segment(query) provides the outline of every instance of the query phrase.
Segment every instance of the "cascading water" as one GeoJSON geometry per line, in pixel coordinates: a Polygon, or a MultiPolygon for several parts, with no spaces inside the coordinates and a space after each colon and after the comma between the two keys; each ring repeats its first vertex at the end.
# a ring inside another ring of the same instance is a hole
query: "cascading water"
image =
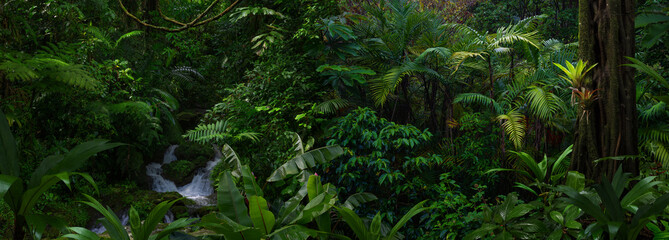
{"type": "Polygon", "coordinates": [[[147,175],[152,178],[152,190],[159,192],[177,192],[183,196],[194,201],[199,205],[203,206],[212,205],[210,197],[214,192],[214,190],[209,179],[209,174],[213,169],[221,160],[221,156],[219,151],[216,151],[216,155],[213,160],[207,162],[206,167],[198,170],[191,182],[178,188],[175,183],[162,177],[162,165],[178,160],[177,159],[174,152],[178,145],[172,145],[166,150],[162,164],[156,163],[147,164],[147,175]]]}
{"type": "MultiPolygon", "coordinates": [[[[205,168],[198,169],[197,173],[193,178],[191,182],[178,188],[175,183],[162,177],[162,165],[170,163],[177,160],[177,157],[173,154],[178,145],[171,145],[165,152],[162,163],[151,163],[146,166],[146,173],[152,180],[152,190],[158,192],[177,192],[181,195],[192,200],[200,206],[209,206],[214,204],[210,197],[214,194],[214,190],[209,179],[209,175],[211,171],[221,160],[221,154],[217,149],[214,159],[208,162],[205,168]]],[[[106,231],[105,227],[99,224],[91,228],[91,231],[100,234],[106,231]]],[[[128,214],[125,210],[120,219],[125,227],[128,223],[128,214]]],[[[174,215],[170,212],[168,212],[165,217],[165,223],[171,223],[174,219],[174,215]]]]}

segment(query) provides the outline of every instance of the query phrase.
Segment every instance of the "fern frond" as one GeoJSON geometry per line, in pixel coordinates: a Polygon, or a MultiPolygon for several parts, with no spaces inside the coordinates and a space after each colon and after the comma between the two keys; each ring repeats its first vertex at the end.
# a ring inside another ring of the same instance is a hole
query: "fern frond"
{"type": "Polygon", "coordinates": [[[441,59],[446,60],[450,59],[453,54],[451,50],[447,48],[443,47],[432,47],[434,48],[429,48],[422,52],[415,60],[417,62],[422,63],[429,60],[429,58],[441,59]]]}
{"type": "Polygon", "coordinates": [[[669,143],[665,142],[650,140],[651,141],[646,141],[642,142],[641,147],[645,150],[658,160],[664,167],[665,168],[669,168],[669,143]]]}
{"type": "Polygon", "coordinates": [[[660,124],[649,127],[640,128],[639,131],[639,140],[642,141],[657,141],[662,142],[669,143],[669,124],[660,124]]]}
{"type": "Polygon", "coordinates": [[[246,139],[250,140],[254,142],[258,142],[260,138],[261,134],[260,133],[252,132],[242,132],[244,133],[240,133],[234,136],[234,140],[235,139],[239,141],[246,139]]]}
{"type": "Polygon", "coordinates": [[[333,114],[342,109],[349,107],[353,105],[348,101],[342,98],[333,98],[335,99],[330,99],[318,104],[317,104],[315,108],[320,112],[324,113],[325,114],[333,114]]]}
{"type": "Polygon", "coordinates": [[[137,31],[132,31],[125,34],[124,34],[118,38],[114,44],[113,48],[117,48],[121,41],[125,39],[138,36],[143,34],[145,32],[143,31],[135,30],[137,31]]]}
{"type": "Polygon", "coordinates": [[[32,81],[39,78],[39,76],[35,70],[30,66],[16,59],[9,59],[0,63],[0,72],[4,73],[6,78],[11,81],[21,81],[25,82],[32,81]]]}
{"type": "Polygon", "coordinates": [[[493,107],[497,113],[501,113],[502,111],[501,106],[493,99],[489,97],[479,93],[463,93],[456,96],[453,102],[454,103],[477,104],[478,104],[482,105],[486,107],[493,107]]]}
{"type": "Polygon", "coordinates": [[[194,76],[200,80],[204,79],[204,76],[197,71],[197,69],[191,67],[185,66],[181,66],[179,67],[175,67],[171,72],[170,70],[170,75],[177,78],[185,81],[189,81],[191,82],[195,80],[193,77],[194,76]]]}
{"type": "Polygon", "coordinates": [[[227,132],[227,120],[221,120],[214,123],[208,124],[202,124],[198,125],[195,129],[189,131],[183,136],[188,139],[188,140],[203,144],[207,143],[216,142],[222,142],[230,136],[227,132]]]}
{"type": "Polygon", "coordinates": [[[639,112],[639,117],[642,121],[643,122],[647,122],[651,120],[652,119],[660,119],[667,118],[668,113],[667,112],[666,103],[661,101],[654,104],[650,107],[646,109],[640,109],[639,112]]]}
{"type": "Polygon", "coordinates": [[[522,145],[525,136],[526,128],[526,120],[524,115],[514,110],[510,110],[507,114],[500,115],[496,118],[501,122],[502,127],[507,135],[509,139],[514,145],[515,149],[521,149],[522,145]]]}
{"type": "Polygon", "coordinates": [[[104,32],[98,28],[93,26],[89,26],[91,27],[86,28],[86,32],[87,32],[91,35],[92,35],[94,41],[98,42],[105,46],[107,49],[111,49],[112,45],[110,40],[108,34],[104,32]]]}
{"type": "Polygon", "coordinates": [[[370,89],[373,96],[372,96],[376,104],[380,106],[384,105],[387,99],[388,95],[395,91],[395,90],[402,80],[403,76],[416,73],[425,73],[439,79],[444,79],[441,75],[435,71],[417,63],[413,62],[406,62],[400,66],[396,67],[389,70],[381,77],[370,81],[370,89]]]}
{"type": "Polygon", "coordinates": [[[526,95],[529,102],[530,107],[532,114],[538,117],[543,120],[548,120],[558,115],[561,111],[564,105],[561,99],[552,93],[550,92],[546,92],[543,88],[536,86],[530,86],[527,90],[526,95]]]}

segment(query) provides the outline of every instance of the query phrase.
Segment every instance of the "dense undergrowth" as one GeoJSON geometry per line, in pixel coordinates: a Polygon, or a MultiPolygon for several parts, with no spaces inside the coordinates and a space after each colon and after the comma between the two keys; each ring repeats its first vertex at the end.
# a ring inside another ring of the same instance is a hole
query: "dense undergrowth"
{"type": "MultiPolygon", "coordinates": [[[[184,31],[168,32],[145,26],[131,19],[117,1],[88,0],[0,1],[0,238],[29,239],[51,238],[98,239],[89,229],[100,217],[110,239],[372,239],[662,239],[669,236],[667,168],[669,164],[669,126],[667,4],[661,1],[637,1],[635,53],[624,67],[635,68],[638,150],[636,155],[595,159],[591,161],[637,161],[641,172],[626,173],[622,167],[602,179],[590,179],[573,169],[571,151],[579,130],[574,124],[587,118],[603,91],[585,88],[596,65],[578,60],[578,1],[417,0],[357,1],[313,0],[277,0],[241,1],[220,18],[184,31]],[[175,193],[154,193],[145,166],[161,161],[167,146],[180,144],[175,153],[179,160],[163,166],[163,176],[183,186],[215,155],[212,145],[222,154],[222,162],[210,173],[217,201],[215,205],[193,210],[193,202],[175,193]],[[168,224],[161,223],[168,210],[177,219],[168,224]],[[128,229],[121,225],[120,212],[128,214],[128,229]]],[[[121,1],[128,12],[150,24],[163,26],[188,21],[207,9],[212,1],[149,1],[121,1]]],[[[234,1],[223,1],[213,6],[205,19],[223,10],[234,1]]]]}

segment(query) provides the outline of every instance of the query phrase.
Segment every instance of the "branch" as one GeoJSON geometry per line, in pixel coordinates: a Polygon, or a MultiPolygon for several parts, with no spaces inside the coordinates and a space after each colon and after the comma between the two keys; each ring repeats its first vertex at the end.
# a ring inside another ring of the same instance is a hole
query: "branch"
{"type": "Polygon", "coordinates": [[[163,19],[169,22],[171,22],[178,25],[184,26],[187,24],[178,21],[174,19],[170,18],[163,14],[163,13],[160,7],[160,1],[157,1],[157,8],[160,15],[163,19]]]}
{"type": "Polygon", "coordinates": [[[169,28],[155,25],[145,22],[141,20],[137,17],[129,12],[123,4],[122,0],[118,0],[120,6],[125,14],[138,23],[146,27],[168,32],[178,32],[186,30],[190,28],[195,27],[206,24],[210,22],[218,19],[233,9],[241,0],[237,0],[217,15],[213,17],[200,21],[200,19],[210,12],[221,0],[215,0],[209,7],[190,22],[185,24],[174,19],[168,17],[164,15],[160,9],[160,6],[158,6],[158,10],[162,18],[167,21],[182,26],[177,28],[169,28]]]}

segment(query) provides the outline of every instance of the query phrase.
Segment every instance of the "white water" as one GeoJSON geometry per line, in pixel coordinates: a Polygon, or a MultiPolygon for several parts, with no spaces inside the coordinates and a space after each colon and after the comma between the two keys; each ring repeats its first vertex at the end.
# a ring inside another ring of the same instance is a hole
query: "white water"
{"type": "MultiPolygon", "coordinates": [[[[166,151],[163,158],[163,163],[151,163],[146,166],[146,173],[152,180],[152,190],[159,192],[177,192],[181,195],[196,202],[199,206],[208,206],[214,203],[210,197],[214,194],[214,190],[209,179],[209,175],[211,171],[221,160],[221,153],[217,150],[214,159],[208,162],[205,168],[198,169],[197,173],[193,178],[191,182],[178,188],[175,183],[162,177],[162,165],[170,163],[177,160],[174,152],[178,145],[171,145],[166,151]]],[[[91,231],[100,234],[106,231],[105,227],[100,224],[91,228],[91,231]]],[[[126,210],[120,217],[122,225],[127,226],[129,217],[126,210]]],[[[175,220],[172,212],[168,211],[164,220],[165,223],[170,223],[175,220]]]]}
{"type": "Polygon", "coordinates": [[[199,205],[213,205],[210,196],[214,194],[214,190],[209,179],[209,175],[211,171],[221,160],[220,154],[217,150],[215,158],[208,162],[205,168],[199,169],[191,182],[181,187],[177,187],[174,182],[166,179],[162,176],[162,165],[178,160],[177,159],[174,152],[178,145],[172,145],[166,150],[162,164],[156,163],[148,164],[146,174],[152,178],[152,190],[159,192],[177,192],[183,196],[194,201],[199,205]]]}

